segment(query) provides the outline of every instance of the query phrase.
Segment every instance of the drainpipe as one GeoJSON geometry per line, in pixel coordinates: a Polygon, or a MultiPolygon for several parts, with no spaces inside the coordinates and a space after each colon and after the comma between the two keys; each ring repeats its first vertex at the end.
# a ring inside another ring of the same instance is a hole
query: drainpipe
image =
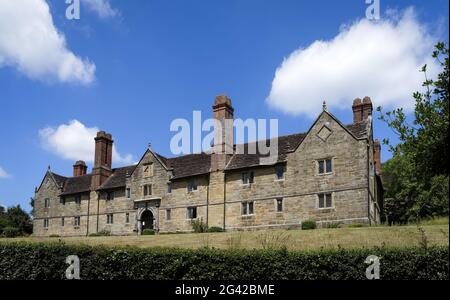
{"type": "Polygon", "coordinates": [[[370,141],[368,141],[367,146],[367,190],[368,194],[367,195],[368,213],[369,226],[371,226],[370,206],[370,157],[369,153],[370,147],[370,141]]]}
{"type": "Polygon", "coordinates": [[[89,229],[90,213],[90,205],[91,195],[89,194],[88,204],[87,217],[87,227],[86,236],[89,236],[89,229]]]}
{"type": "Polygon", "coordinates": [[[207,177],[207,183],[208,181],[207,190],[207,196],[206,203],[207,201],[206,212],[206,225],[209,229],[209,194],[210,190],[209,192],[210,184],[210,177],[209,175],[205,176],[207,177]]]}
{"type": "Polygon", "coordinates": [[[100,193],[98,193],[97,196],[97,212],[96,231],[98,234],[99,230],[99,213],[100,197],[100,193]]]}
{"type": "Polygon", "coordinates": [[[227,176],[225,172],[224,173],[224,203],[223,220],[223,228],[225,232],[226,230],[226,182],[227,176]]]}

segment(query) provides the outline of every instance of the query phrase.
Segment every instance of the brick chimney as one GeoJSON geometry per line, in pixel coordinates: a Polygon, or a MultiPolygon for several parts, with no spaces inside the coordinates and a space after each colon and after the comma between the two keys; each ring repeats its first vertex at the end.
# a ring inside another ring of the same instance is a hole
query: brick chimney
{"type": "Polygon", "coordinates": [[[220,95],[215,98],[213,109],[215,123],[214,126],[214,144],[212,149],[211,166],[212,171],[223,170],[228,162],[228,160],[233,153],[234,138],[233,134],[234,108],[233,110],[231,99],[224,95],[220,95]]]}
{"type": "Polygon", "coordinates": [[[375,140],[374,143],[374,156],[375,170],[376,174],[380,174],[381,172],[381,144],[379,140],[375,140]]]}
{"type": "Polygon", "coordinates": [[[93,190],[97,189],[98,187],[102,185],[107,178],[111,175],[112,171],[112,152],[113,142],[111,134],[109,134],[103,131],[99,131],[95,139],[95,152],[94,165],[92,173],[92,179],[91,186],[93,190]]]}
{"type": "Polygon", "coordinates": [[[373,110],[373,106],[370,97],[365,97],[362,101],[360,98],[356,98],[353,102],[352,111],[353,109],[353,122],[356,123],[362,122],[367,120],[370,115],[371,117],[373,110]]]}
{"type": "Polygon", "coordinates": [[[77,161],[73,166],[73,177],[76,177],[86,175],[87,171],[87,167],[85,162],[83,161],[77,161]]]}

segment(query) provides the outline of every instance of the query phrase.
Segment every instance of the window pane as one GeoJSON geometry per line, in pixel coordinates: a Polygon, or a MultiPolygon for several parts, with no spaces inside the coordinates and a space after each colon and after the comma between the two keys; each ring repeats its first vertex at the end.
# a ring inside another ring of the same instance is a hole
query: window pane
{"type": "Polygon", "coordinates": [[[319,174],[323,174],[324,172],[324,161],[319,161],[319,174]]]}
{"type": "Polygon", "coordinates": [[[333,160],[330,159],[326,160],[326,171],[327,173],[331,173],[332,171],[332,161],[333,160]]]}
{"type": "Polygon", "coordinates": [[[254,172],[250,172],[250,176],[249,181],[250,183],[254,183],[254,172]]]}
{"type": "Polygon", "coordinates": [[[283,210],[283,201],[282,199],[278,199],[277,202],[277,212],[282,212],[283,210]]]}
{"type": "Polygon", "coordinates": [[[193,219],[197,218],[197,209],[195,208],[193,208],[193,219]]]}
{"type": "Polygon", "coordinates": [[[319,208],[324,208],[324,194],[320,194],[319,197],[319,208]]]}
{"type": "Polygon", "coordinates": [[[284,168],[282,167],[277,167],[276,170],[276,175],[278,180],[280,180],[284,178],[284,168]]]}
{"type": "Polygon", "coordinates": [[[242,203],[242,215],[247,215],[247,203],[242,203]]]}
{"type": "Polygon", "coordinates": [[[332,207],[332,196],[331,194],[327,194],[326,197],[326,207],[332,207]]]}
{"type": "Polygon", "coordinates": [[[243,173],[242,176],[242,182],[243,184],[247,184],[249,183],[248,179],[248,175],[247,173],[243,173]]]}
{"type": "Polygon", "coordinates": [[[253,214],[254,212],[254,207],[253,202],[249,202],[248,205],[248,210],[249,214],[253,214]]]}

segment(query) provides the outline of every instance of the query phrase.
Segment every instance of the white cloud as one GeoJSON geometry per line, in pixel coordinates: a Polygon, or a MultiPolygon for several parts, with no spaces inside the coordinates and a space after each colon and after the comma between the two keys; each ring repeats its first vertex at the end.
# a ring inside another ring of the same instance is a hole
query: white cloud
{"type": "Polygon", "coordinates": [[[413,92],[421,89],[424,76],[419,71],[424,64],[428,64],[429,75],[435,76],[438,68],[437,64],[431,57],[435,40],[424,25],[419,23],[413,9],[409,8],[402,14],[390,12],[386,19],[375,22],[364,19],[358,21],[348,26],[342,26],[339,34],[333,39],[329,41],[316,41],[307,47],[296,50],[287,58],[277,70],[267,102],[272,107],[293,115],[302,114],[312,118],[316,117],[322,107],[324,99],[330,109],[347,109],[352,105],[352,100],[359,97],[370,96],[375,106],[391,107],[404,107],[407,112],[413,108],[413,92]]]}
{"type": "Polygon", "coordinates": [[[48,4],[45,0],[0,0],[0,67],[5,66],[14,67],[20,72],[33,79],[48,81],[73,82],[84,84],[89,84],[93,82],[96,68],[95,64],[86,59],[81,59],[68,49],[64,35],[55,28],[48,4]]]}
{"type": "Polygon", "coordinates": [[[1,166],[0,168],[0,179],[4,179],[9,178],[12,176],[6,172],[1,166]]]}
{"type": "Polygon", "coordinates": [[[109,0],[82,0],[81,3],[84,3],[89,10],[96,12],[99,16],[101,18],[116,17],[119,13],[120,12],[116,9],[112,8],[111,4],[110,4],[109,0]]]}
{"type": "MultiPolygon", "coordinates": [[[[63,124],[56,127],[49,127],[39,130],[39,134],[43,147],[47,150],[58,155],[63,158],[74,161],[81,160],[92,163],[94,159],[95,147],[94,139],[99,129],[96,127],[87,127],[77,120],[72,120],[67,124],[63,124]]],[[[128,164],[132,164],[134,158],[129,154],[124,156],[120,155],[115,146],[113,146],[113,164],[117,164],[121,165],[128,164]]]]}

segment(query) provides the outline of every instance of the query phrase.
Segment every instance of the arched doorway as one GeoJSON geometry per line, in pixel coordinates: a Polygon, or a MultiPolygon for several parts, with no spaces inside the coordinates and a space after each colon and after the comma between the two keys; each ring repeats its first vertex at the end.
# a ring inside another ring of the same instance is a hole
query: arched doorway
{"type": "Polygon", "coordinates": [[[154,218],[153,214],[150,210],[146,210],[142,213],[141,218],[142,230],[149,229],[154,229],[154,218]]]}

